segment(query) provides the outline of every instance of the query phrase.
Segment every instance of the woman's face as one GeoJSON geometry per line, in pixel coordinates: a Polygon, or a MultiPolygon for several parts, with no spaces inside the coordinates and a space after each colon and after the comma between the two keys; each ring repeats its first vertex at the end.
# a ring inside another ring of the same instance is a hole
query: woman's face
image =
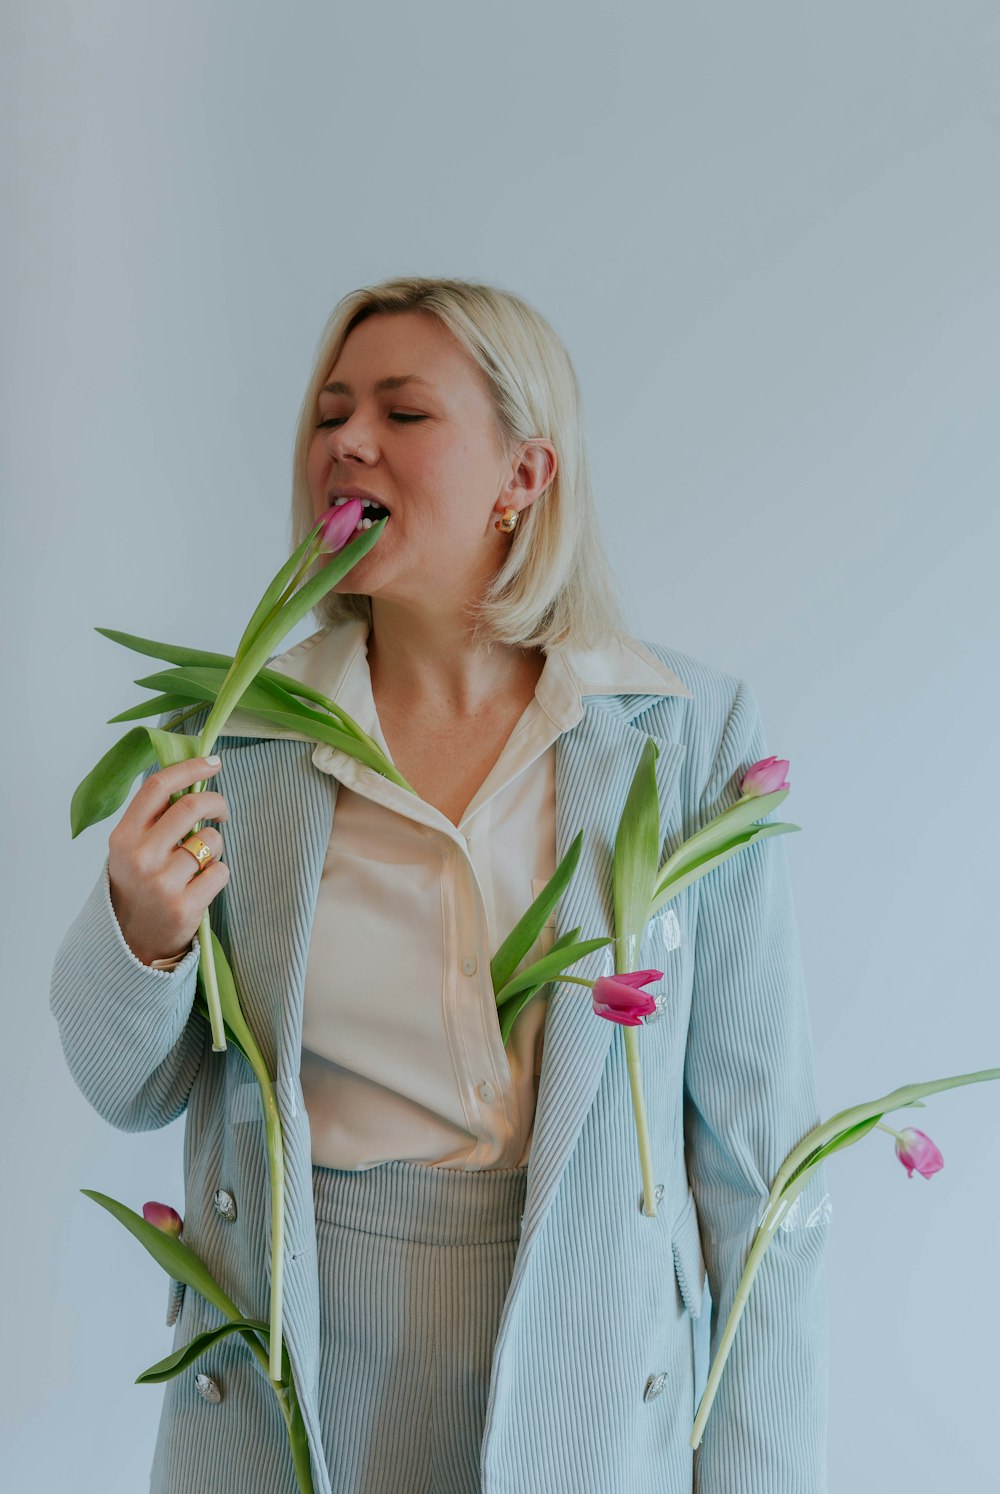
{"type": "Polygon", "coordinates": [[[424,606],[431,599],[435,610],[460,605],[477,594],[502,561],[510,538],[494,529],[497,511],[509,503],[519,509],[535,494],[518,485],[518,464],[503,456],[493,427],[491,407],[476,365],[443,323],[425,313],[373,314],[351,331],[321,393],[306,467],[315,520],[326,512],[336,490],[362,489],[388,508],[390,516],[378,542],[333,589],[424,606]],[[377,388],[380,381],[407,379],[393,388],[377,388]]]}

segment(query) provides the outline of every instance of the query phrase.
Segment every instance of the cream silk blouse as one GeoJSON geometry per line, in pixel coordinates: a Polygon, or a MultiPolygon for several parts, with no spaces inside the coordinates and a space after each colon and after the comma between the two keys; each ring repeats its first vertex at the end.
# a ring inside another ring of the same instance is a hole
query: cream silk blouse
{"type": "MultiPolygon", "coordinates": [[[[581,719],[585,694],[692,694],[678,677],[634,638],[599,649],[550,648],[533,697],[457,827],[443,813],[332,746],[317,743],[311,761],[337,781],[335,813],[314,916],[305,985],[301,1080],[311,1131],[312,1161],[327,1167],[358,1171],[396,1158],[463,1170],[524,1168],[530,1148],[541,1061],[547,987],[522,1009],[504,1048],[490,976],[491,957],[556,868],[554,741],[581,719]]],[[[320,630],[270,662],[270,666],[336,700],[392,759],[379,723],[367,664],[367,621],[353,619],[320,630]]],[[[236,711],[226,729],[230,735],[301,736],[236,711]]],[[[554,915],[523,963],[540,958],[554,940],[554,915]]]]}

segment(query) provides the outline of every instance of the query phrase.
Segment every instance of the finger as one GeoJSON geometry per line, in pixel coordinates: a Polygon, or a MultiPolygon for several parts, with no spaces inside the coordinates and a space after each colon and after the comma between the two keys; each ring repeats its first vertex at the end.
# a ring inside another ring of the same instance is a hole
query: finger
{"type": "Polygon", "coordinates": [[[167,808],[155,823],[145,831],[146,840],[153,845],[164,855],[189,832],[205,820],[226,821],[229,817],[229,806],[224,796],[211,790],[188,792],[167,808]]]}
{"type": "Polygon", "coordinates": [[[191,880],[182,898],[182,904],[185,908],[186,920],[191,925],[197,924],[210,904],[229,880],[229,869],[227,863],[220,861],[213,861],[200,873],[191,880]]]}
{"type": "Polygon", "coordinates": [[[128,812],[138,816],[140,830],[149,828],[169,808],[173,794],[182,793],[196,783],[210,780],[220,771],[221,763],[212,766],[205,758],[196,758],[169,765],[149,775],[135,795],[128,812]]]}

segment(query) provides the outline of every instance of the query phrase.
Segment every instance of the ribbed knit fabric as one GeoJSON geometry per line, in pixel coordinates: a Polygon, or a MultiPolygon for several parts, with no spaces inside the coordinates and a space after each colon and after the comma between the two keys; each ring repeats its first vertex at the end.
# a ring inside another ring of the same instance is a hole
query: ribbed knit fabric
{"type": "MultiPolygon", "coordinates": [[[[819,1119],[810,1032],[785,836],[757,840],[673,900],[682,942],[650,962],[664,969],[664,1014],[638,1034],[655,1175],[664,1190],[655,1219],[639,1212],[640,1175],[621,1029],[594,1016],[585,990],[552,983],[520,1237],[496,1333],[483,1438],[483,1494],[825,1494],[827,1380],[825,1266],[829,1216],[823,1164],[813,1174],[788,1229],[779,1229],[760,1270],[698,1454],[688,1447],[695,1394],[691,1336],[707,1268],[712,1297],[711,1348],[716,1347],[770,1183],[785,1155],[819,1119]]],[[[55,956],[50,998],[71,1073],[88,1101],[111,1123],[129,1132],[164,1126],[186,1110],[184,1236],[248,1316],[267,1317],[270,1213],[266,1144],[255,1082],[239,1052],[212,1053],[205,1022],[191,1014],[199,952],[196,944],[174,972],[151,971],[134,959],[115,924],[104,868],[55,956]],[[221,1217],[213,1203],[219,1187],[236,1199],[237,1219],[221,1217]]],[[[300,1080],[303,993],[310,934],[336,801],[336,781],[314,769],[308,742],[221,737],[222,767],[214,782],[231,806],[223,835],[231,879],[211,906],[212,924],[232,963],[246,1016],[274,1073],[286,1147],[285,1336],[312,1454],[316,1494],[333,1494],[338,1458],[327,1461],[320,1401],[324,1329],[320,1259],[309,1135],[300,1080]]],[[[690,688],[693,697],[587,696],[582,720],[556,740],[556,857],[584,831],[578,871],[557,907],[556,935],[611,933],[611,850],[628,788],[647,739],[654,741],[664,857],[739,797],[741,776],[769,749],[753,692],[745,682],[675,650],[648,644],[690,688]]],[[[273,1394],[243,1343],[230,1337],[166,1388],[152,1487],[156,1494],[291,1494],[290,1460],[273,1394]],[[197,1395],[196,1372],[217,1376],[224,1398],[212,1405],[197,1395]]],[[[179,1348],[218,1317],[189,1290],[173,1338],[179,1348]]],[[[469,1302],[468,1332],[492,1331],[490,1312],[469,1302]]],[[[600,950],[573,973],[599,975],[600,950]]]]}
{"type": "Polygon", "coordinates": [[[526,1187],[526,1169],[466,1172],[397,1161],[361,1172],[313,1168],[320,1306],[319,1413],[333,1494],[480,1494],[481,1448],[496,1333],[515,1260],[526,1187]]]}

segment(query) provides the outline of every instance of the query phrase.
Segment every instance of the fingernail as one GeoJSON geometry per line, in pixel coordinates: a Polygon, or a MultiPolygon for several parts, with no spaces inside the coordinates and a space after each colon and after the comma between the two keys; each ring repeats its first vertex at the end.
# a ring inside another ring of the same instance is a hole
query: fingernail
{"type": "Polygon", "coordinates": [[[221,757],[218,755],[212,755],[207,757],[203,760],[208,764],[213,766],[221,764],[221,757]]]}

